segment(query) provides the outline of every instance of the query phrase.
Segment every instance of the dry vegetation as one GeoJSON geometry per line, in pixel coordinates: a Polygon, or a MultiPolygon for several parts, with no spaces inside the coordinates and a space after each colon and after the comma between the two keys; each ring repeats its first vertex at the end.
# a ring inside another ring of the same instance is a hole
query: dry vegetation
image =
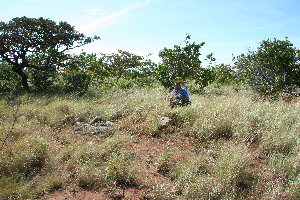
{"type": "Polygon", "coordinates": [[[160,87],[123,90],[117,88],[101,92],[97,92],[92,96],[79,97],[75,96],[45,96],[31,94],[14,97],[3,96],[0,102],[0,199],[205,199],[300,199],[300,136],[300,105],[299,101],[263,100],[246,90],[235,91],[229,87],[220,88],[211,86],[207,88],[204,94],[191,94],[193,105],[189,107],[170,109],[165,99],[167,92],[160,87]],[[97,136],[85,131],[74,131],[74,122],[79,121],[88,122],[97,115],[106,120],[114,121],[114,126],[97,136]],[[169,117],[172,121],[166,125],[160,125],[161,117],[169,117]]]}

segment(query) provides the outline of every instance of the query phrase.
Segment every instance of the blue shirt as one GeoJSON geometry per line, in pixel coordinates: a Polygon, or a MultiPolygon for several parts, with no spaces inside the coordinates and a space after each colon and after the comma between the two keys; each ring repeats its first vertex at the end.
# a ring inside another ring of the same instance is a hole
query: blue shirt
{"type": "MultiPolygon", "coordinates": [[[[189,100],[189,96],[187,90],[185,88],[181,88],[179,91],[175,89],[173,89],[173,91],[171,93],[170,97],[172,97],[172,93],[176,93],[176,95],[180,94],[187,99],[188,102],[189,100]]],[[[181,100],[180,99],[177,95],[176,98],[177,100],[181,100]]]]}

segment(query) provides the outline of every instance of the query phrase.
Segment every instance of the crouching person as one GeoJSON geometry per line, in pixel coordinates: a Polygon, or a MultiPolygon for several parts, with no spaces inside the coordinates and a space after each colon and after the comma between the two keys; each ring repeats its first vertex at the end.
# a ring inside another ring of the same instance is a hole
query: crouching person
{"type": "Polygon", "coordinates": [[[170,105],[171,107],[180,106],[184,106],[189,105],[191,104],[188,93],[186,89],[181,87],[181,82],[176,81],[174,84],[174,88],[171,93],[170,96],[170,105]]]}

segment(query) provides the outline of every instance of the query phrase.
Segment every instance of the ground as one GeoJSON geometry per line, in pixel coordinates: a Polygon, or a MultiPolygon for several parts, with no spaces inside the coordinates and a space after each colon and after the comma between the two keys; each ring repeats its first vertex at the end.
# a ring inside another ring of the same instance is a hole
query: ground
{"type": "Polygon", "coordinates": [[[179,138],[174,136],[170,137],[159,138],[155,138],[150,136],[142,136],[137,137],[135,141],[126,147],[127,151],[136,159],[140,161],[138,168],[137,179],[139,183],[139,188],[120,188],[114,191],[113,195],[109,194],[108,191],[102,188],[96,190],[90,191],[92,190],[77,189],[75,190],[69,187],[63,188],[57,191],[48,194],[44,196],[45,200],[91,200],[118,199],[144,199],[143,191],[147,189],[163,185],[165,189],[166,187],[174,196],[176,192],[176,186],[172,181],[160,174],[154,166],[157,159],[161,154],[169,149],[177,150],[175,156],[174,154],[174,159],[178,160],[187,158],[188,156],[192,154],[191,146],[190,142],[188,138],[179,138]],[[145,160],[149,160],[152,164],[148,168],[145,160]]]}

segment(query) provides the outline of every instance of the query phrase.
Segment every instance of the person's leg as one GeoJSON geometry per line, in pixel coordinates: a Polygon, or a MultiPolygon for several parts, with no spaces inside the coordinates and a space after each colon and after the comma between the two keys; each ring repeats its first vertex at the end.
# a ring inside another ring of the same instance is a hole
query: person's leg
{"type": "Polygon", "coordinates": [[[178,100],[174,100],[171,102],[171,106],[172,108],[177,106],[178,104],[179,106],[179,101],[178,100]]]}
{"type": "Polygon", "coordinates": [[[180,106],[184,106],[191,105],[191,102],[187,100],[182,100],[180,104],[180,106]]]}

